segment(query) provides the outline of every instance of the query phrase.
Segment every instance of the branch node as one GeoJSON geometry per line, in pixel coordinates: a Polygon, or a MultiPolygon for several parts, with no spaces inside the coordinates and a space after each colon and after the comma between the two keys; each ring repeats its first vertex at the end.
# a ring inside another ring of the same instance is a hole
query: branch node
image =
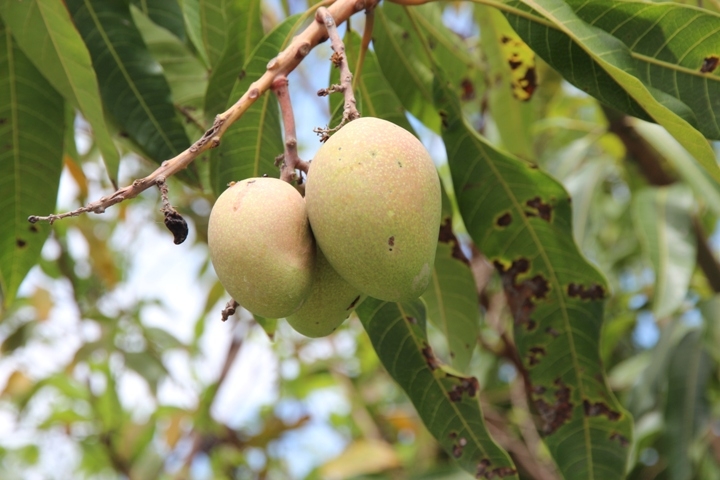
{"type": "Polygon", "coordinates": [[[233,299],[229,300],[221,313],[223,322],[227,321],[229,317],[235,314],[236,310],[239,306],[239,303],[233,299]]]}
{"type": "Polygon", "coordinates": [[[279,64],[278,59],[279,58],[275,57],[269,61],[266,67],[268,71],[269,70],[272,70],[277,68],[279,64]]]}

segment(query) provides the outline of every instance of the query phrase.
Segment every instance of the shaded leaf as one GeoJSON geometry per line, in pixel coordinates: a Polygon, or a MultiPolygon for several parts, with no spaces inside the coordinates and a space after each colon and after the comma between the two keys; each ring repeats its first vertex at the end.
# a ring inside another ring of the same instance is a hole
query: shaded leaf
{"type": "Polygon", "coordinates": [[[653,312],[657,318],[663,319],[673,314],[682,304],[687,294],[696,261],[696,243],[692,228],[692,216],[695,200],[686,185],[675,185],[669,187],[647,188],[637,193],[633,203],[635,225],[645,253],[649,257],[655,273],[655,288],[653,294],[653,312]]]}
{"type": "Polygon", "coordinates": [[[180,40],[185,42],[186,36],[182,9],[177,0],[132,0],[132,4],[136,6],[141,12],[156,24],[170,32],[180,40]]]}
{"type": "Polygon", "coordinates": [[[664,412],[665,428],[662,442],[665,447],[669,473],[667,478],[674,480],[688,480],[694,477],[693,462],[688,448],[707,427],[710,416],[710,408],[707,396],[707,391],[713,368],[710,357],[703,347],[702,334],[701,330],[693,330],[684,336],[670,357],[667,381],[667,393],[664,412]]]}
{"type": "Polygon", "coordinates": [[[63,4],[54,0],[37,0],[22,2],[4,0],[1,8],[3,20],[13,31],[13,36],[20,47],[36,67],[62,96],[81,112],[93,129],[94,140],[102,155],[110,179],[116,187],[120,158],[105,121],[98,83],[88,50],[73,23],[67,10],[63,4]]]}
{"type": "Polygon", "coordinates": [[[145,350],[144,352],[123,352],[126,367],[135,371],[148,382],[152,392],[157,392],[158,383],[163,378],[168,375],[168,372],[160,359],[154,354],[145,350]]]}
{"type": "MultiPolygon", "coordinates": [[[[176,108],[185,118],[185,124],[194,127],[189,131],[189,135],[196,136],[201,134],[206,130],[202,123],[203,119],[203,99],[207,83],[207,74],[202,64],[187,48],[179,39],[153,24],[145,16],[134,14],[133,18],[151,54],[161,65],[172,94],[172,100],[176,108]]],[[[133,8],[133,13],[139,12],[133,8]]]]}
{"type": "Polygon", "coordinates": [[[378,62],[384,76],[404,107],[430,129],[439,132],[440,120],[432,103],[432,88],[433,76],[428,57],[423,50],[422,41],[408,20],[403,7],[386,2],[381,8],[376,8],[373,35],[373,45],[378,62]],[[404,22],[398,25],[398,21],[404,22]]]}
{"type": "Polygon", "coordinates": [[[427,428],[449,455],[456,459],[463,469],[479,478],[517,478],[516,470],[508,455],[493,441],[486,429],[478,401],[479,385],[476,378],[465,376],[441,364],[428,344],[425,332],[425,310],[420,301],[406,304],[390,303],[368,297],[356,311],[385,369],[407,394],[427,428]]]}
{"type": "Polygon", "coordinates": [[[44,215],[55,210],[55,205],[62,166],[65,112],[63,99],[17,46],[9,29],[0,24],[0,193],[0,290],[3,310],[12,302],[21,283],[32,266],[38,261],[41,249],[50,231],[50,226],[46,224],[30,224],[27,219],[31,215],[44,215]]]}
{"type": "Polygon", "coordinates": [[[452,366],[460,371],[466,371],[476,344],[480,327],[479,318],[479,307],[476,284],[467,258],[461,249],[460,244],[453,231],[452,218],[452,210],[449,199],[443,188],[443,213],[431,284],[422,297],[426,304],[428,320],[444,334],[452,366]]]}
{"type": "Polygon", "coordinates": [[[183,12],[187,21],[191,26],[188,30],[194,32],[191,37],[197,48],[203,52],[209,68],[214,68],[221,56],[225,46],[226,38],[227,15],[226,6],[229,0],[182,0],[184,7],[183,12]]]}
{"type": "MultiPolygon", "coordinates": [[[[275,157],[284,151],[277,100],[272,92],[268,92],[260,98],[225,132],[220,146],[211,152],[211,185],[218,196],[226,187],[229,182],[262,175],[279,176],[279,169],[273,165],[275,157]]],[[[270,32],[256,47],[243,69],[240,80],[235,82],[227,107],[248,90],[250,84],[257,80],[266,70],[267,63],[288,44],[294,31],[300,26],[302,19],[298,14],[287,19],[270,32]]]]}
{"type": "MultiPolygon", "coordinates": [[[[601,29],[586,23],[575,14],[573,7],[579,11],[587,3],[572,2],[572,7],[561,0],[522,0],[522,4],[514,1],[509,2],[503,7],[513,27],[537,54],[565,76],[567,80],[596,97],[601,101],[631,115],[646,119],[651,119],[663,126],[691,153],[716,181],[720,182],[720,170],[717,165],[712,150],[697,128],[712,138],[716,135],[700,123],[691,107],[667,91],[663,91],[652,84],[644,85],[645,77],[639,72],[655,61],[640,63],[636,53],[620,40],[601,29]],[[529,14],[532,8],[536,13],[529,14]]],[[[638,42],[647,29],[637,28],[633,30],[638,42]]],[[[674,40],[684,49],[685,41],[682,37],[674,40]]],[[[663,73],[661,83],[666,86],[671,83],[663,73]]],[[[669,37],[667,42],[659,42],[658,46],[671,43],[674,39],[669,37]]],[[[695,82],[689,81],[688,89],[695,82]]],[[[608,5],[605,1],[597,5],[608,5]]],[[[686,8],[679,5],[672,8],[686,8]]]]}
{"type": "Polygon", "coordinates": [[[493,263],[500,274],[510,310],[515,320],[514,338],[530,384],[529,396],[539,415],[539,431],[565,478],[619,478],[623,476],[632,434],[630,417],[621,407],[608,387],[599,353],[598,341],[603,318],[603,301],[607,294],[605,279],[583,258],[573,240],[570,199],[560,184],[534,166],[496,150],[462,119],[459,103],[446,88],[438,86],[438,105],[444,124],[443,135],[459,209],[468,232],[484,255],[493,263]]]}
{"type": "Polygon", "coordinates": [[[256,45],[262,40],[264,32],[262,27],[261,16],[260,0],[248,0],[240,2],[231,2],[227,7],[229,19],[227,29],[227,42],[224,50],[216,65],[212,69],[208,83],[205,97],[204,110],[208,123],[212,122],[214,116],[224,111],[230,100],[230,95],[243,66],[250,57],[256,45]]]}
{"type": "Polygon", "coordinates": [[[185,25],[186,34],[192,45],[207,69],[210,69],[210,63],[202,41],[202,36],[200,20],[200,7],[199,0],[178,0],[182,13],[185,25]]]}
{"type": "Polygon", "coordinates": [[[190,143],[173,105],[169,86],[159,63],[153,59],[132,19],[128,5],[122,0],[109,0],[101,2],[89,2],[81,0],[68,0],[67,4],[74,21],[90,52],[100,85],[101,94],[107,110],[125,133],[154,161],[159,163],[175,156],[187,148],[190,143]]]}

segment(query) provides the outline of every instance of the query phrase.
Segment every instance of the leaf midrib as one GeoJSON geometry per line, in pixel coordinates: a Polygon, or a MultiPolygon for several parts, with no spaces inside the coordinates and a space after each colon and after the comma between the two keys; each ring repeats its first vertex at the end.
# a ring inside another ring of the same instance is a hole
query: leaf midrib
{"type": "Polygon", "coordinates": [[[100,22],[89,0],[83,0],[84,3],[97,29],[110,53],[115,61],[116,65],[127,82],[134,95],[152,123],[156,130],[171,152],[175,153],[176,150],[163,130],[152,112],[129,75],[115,49],[100,22]]]}
{"type": "MultiPolygon", "coordinates": [[[[8,73],[10,93],[10,107],[12,122],[13,156],[15,187],[15,197],[14,208],[15,212],[12,225],[16,225],[20,215],[21,196],[20,191],[20,179],[18,173],[20,169],[19,135],[18,122],[18,111],[17,107],[18,103],[16,85],[15,68],[13,50],[13,39],[10,29],[6,25],[5,29],[8,61],[8,73]]],[[[18,263],[14,261],[17,257],[13,255],[12,267],[10,271],[10,278],[7,279],[4,291],[9,291],[8,285],[14,284],[11,280],[15,275],[18,263]]]]}
{"type": "MultiPolygon", "coordinates": [[[[697,70],[660,60],[654,57],[636,52],[624,43],[630,56],[638,60],[660,66],[669,70],[673,70],[709,80],[720,82],[720,77],[715,75],[710,75],[704,74],[697,70]]],[[[558,25],[548,20],[531,13],[510,6],[494,0],[469,0],[473,3],[476,3],[494,7],[500,10],[531,21],[548,28],[565,33],[558,25]]],[[[588,23],[588,25],[598,29],[612,36],[612,33],[608,32],[601,28],[588,23]]],[[[574,43],[576,43],[572,36],[569,36],[574,43]]]]}
{"type": "MultiPolygon", "coordinates": [[[[502,187],[531,236],[546,267],[555,296],[558,301],[558,308],[562,313],[563,322],[565,327],[574,373],[577,379],[576,385],[581,398],[586,398],[582,375],[582,370],[578,362],[578,357],[573,332],[561,286],[543,245],[522,208],[514,193],[508,186],[490,158],[486,155],[484,146],[475,136],[468,133],[474,131],[463,116],[459,116],[466,129],[466,135],[476,144],[478,152],[498,180],[498,184],[502,187]]],[[[592,455],[592,442],[589,435],[589,425],[587,419],[583,414],[582,418],[587,458],[589,480],[594,480],[594,473],[592,455]]]]}
{"type": "MultiPolygon", "coordinates": [[[[490,457],[490,455],[484,448],[482,444],[475,434],[474,429],[469,426],[464,417],[460,412],[455,403],[449,400],[445,394],[443,396],[443,401],[450,405],[456,416],[460,421],[465,429],[469,433],[478,449],[485,457],[490,457]]],[[[411,327],[407,327],[407,329],[416,346],[417,351],[421,352],[424,346],[419,343],[414,331],[411,327]]],[[[445,392],[445,388],[438,377],[431,371],[431,375],[438,388],[443,392],[445,392]]],[[[400,303],[396,303],[402,319],[403,323],[408,316],[400,303]]],[[[480,407],[478,402],[478,410],[480,413],[480,407]]]]}

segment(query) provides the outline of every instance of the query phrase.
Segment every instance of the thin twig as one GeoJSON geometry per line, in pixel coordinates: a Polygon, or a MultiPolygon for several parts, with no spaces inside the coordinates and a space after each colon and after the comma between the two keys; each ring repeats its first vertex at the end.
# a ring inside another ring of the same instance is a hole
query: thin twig
{"type": "Polygon", "coordinates": [[[280,179],[288,182],[292,182],[296,179],[295,170],[297,169],[307,174],[309,166],[309,163],[300,159],[298,155],[295,123],[292,105],[289,94],[288,84],[288,80],[285,75],[281,75],[274,80],[271,88],[276,95],[280,106],[285,136],[285,145],[284,154],[276,159],[277,162],[281,162],[281,170],[280,179]]]}
{"type": "MultiPolygon", "coordinates": [[[[343,116],[341,121],[335,128],[315,128],[314,132],[320,136],[320,141],[324,142],[329,138],[330,134],[338,130],[348,122],[360,117],[360,114],[357,109],[356,102],[353,91],[353,76],[348,63],[344,44],[339,34],[337,27],[337,21],[331,12],[326,7],[320,7],[316,13],[316,22],[324,25],[331,42],[331,47],[334,53],[331,57],[331,61],[340,71],[340,84],[336,85],[332,85],[326,89],[322,89],[318,91],[318,96],[326,96],[332,93],[341,92],[344,94],[344,101],[343,116]]],[[[371,12],[376,2],[369,6],[367,11],[371,12]]]]}
{"type": "MultiPolygon", "coordinates": [[[[186,168],[198,157],[208,150],[218,146],[223,135],[232,124],[239,119],[258,98],[269,90],[274,79],[280,75],[286,75],[293,71],[315,46],[327,38],[328,32],[323,23],[311,22],[301,34],[293,38],[289,46],[268,63],[265,73],[251,85],[238,101],[225,112],[217,115],[212,126],[190,147],[178,155],[164,162],[154,172],[143,178],[137,179],[127,186],[73,211],[45,216],[32,215],[27,219],[32,223],[46,221],[52,223],[57,220],[87,213],[103,213],[109,207],[126,200],[134,198],[142,192],[156,184],[159,178],[166,179],[186,168]]],[[[343,23],[352,15],[364,9],[374,7],[380,0],[338,0],[326,10],[333,20],[333,24],[343,23]]]]}

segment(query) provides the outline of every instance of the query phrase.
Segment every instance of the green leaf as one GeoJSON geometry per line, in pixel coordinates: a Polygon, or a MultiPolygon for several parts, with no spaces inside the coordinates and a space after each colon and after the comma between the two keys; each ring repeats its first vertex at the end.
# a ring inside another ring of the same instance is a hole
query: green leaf
{"type": "MultiPolygon", "coordinates": [[[[373,50],[367,50],[360,75],[354,77],[354,90],[360,113],[364,116],[380,118],[394,123],[411,132],[415,132],[405,115],[405,111],[399,99],[383,75],[373,50]]],[[[348,30],[344,40],[348,62],[352,69],[357,63],[361,46],[361,38],[356,32],[348,30]]],[[[336,126],[341,120],[344,101],[342,95],[330,95],[331,110],[333,114],[330,126],[336,126]]],[[[339,69],[331,68],[330,85],[339,83],[339,69]]]]}
{"type": "Polygon", "coordinates": [[[452,209],[449,199],[443,188],[443,214],[431,285],[422,297],[427,306],[427,316],[429,321],[444,334],[452,366],[459,371],[466,371],[471,359],[476,344],[480,326],[479,321],[479,304],[477,298],[477,287],[466,256],[461,249],[459,242],[453,231],[452,220],[452,209]]]}
{"type": "Polygon", "coordinates": [[[157,388],[160,380],[167,376],[168,372],[164,365],[158,356],[148,351],[141,352],[124,352],[125,366],[134,371],[147,381],[153,394],[157,392],[157,388]]]}
{"type": "Polygon", "coordinates": [[[230,18],[227,30],[227,43],[223,53],[212,70],[207,86],[204,109],[208,123],[211,123],[214,116],[224,111],[229,102],[232,89],[246,61],[250,57],[255,46],[262,40],[263,34],[261,15],[260,0],[246,0],[241,2],[234,2],[227,6],[230,18]]]}
{"type": "MultiPolygon", "coordinates": [[[[226,187],[229,182],[263,175],[278,176],[279,169],[273,165],[275,157],[284,151],[277,100],[272,92],[268,92],[260,98],[225,132],[220,146],[212,151],[211,160],[211,185],[218,196],[226,187]]],[[[236,81],[228,102],[228,106],[248,90],[251,84],[264,74],[268,62],[278,54],[289,42],[294,31],[300,26],[302,18],[299,14],[287,19],[270,32],[256,47],[243,69],[240,80],[236,81]]]]}
{"type": "Polygon", "coordinates": [[[458,102],[447,89],[439,86],[437,93],[438,107],[444,120],[443,135],[459,209],[468,232],[478,247],[495,266],[501,277],[510,310],[515,320],[514,336],[519,355],[527,372],[530,400],[540,415],[539,429],[551,454],[566,479],[590,479],[623,478],[632,433],[631,420],[614,397],[608,386],[599,352],[599,340],[603,317],[603,301],[607,294],[605,280],[580,253],[573,239],[570,199],[560,184],[534,166],[496,150],[463,119],[458,102]]]}
{"type": "Polygon", "coordinates": [[[607,32],[624,43],[630,51],[636,65],[633,72],[650,90],[657,89],[681,101],[693,113],[687,120],[706,137],[718,140],[720,136],[720,72],[702,73],[702,68],[706,58],[720,54],[720,16],[707,10],[673,3],[649,4],[645,2],[608,0],[589,2],[582,0],[569,0],[570,4],[578,17],[586,22],[607,32]]]}
{"type": "Polygon", "coordinates": [[[391,87],[406,109],[433,131],[440,132],[440,119],[432,103],[432,88],[433,76],[428,56],[423,49],[423,43],[405,14],[405,7],[386,2],[381,8],[376,8],[373,35],[373,45],[382,73],[391,87]]]}
{"type": "Polygon", "coordinates": [[[153,59],[132,19],[128,5],[122,0],[108,0],[101,2],[91,2],[87,0],[68,0],[67,4],[74,21],[90,52],[100,85],[100,89],[107,111],[127,134],[153,161],[160,163],[178,154],[187,148],[190,142],[172,103],[170,88],[159,63],[153,59]]]}
{"type": "Polygon", "coordinates": [[[38,261],[42,247],[50,232],[50,226],[42,223],[32,224],[27,221],[29,215],[44,215],[54,211],[62,166],[65,112],[63,99],[17,46],[11,35],[11,31],[0,22],[0,193],[0,281],[0,292],[2,309],[7,308],[13,300],[22,281],[32,266],[38,261]]]}
{"type": "Polygon", "coordinates": [[[478,400],[479,386],[476,378],[465,376],[441,364],[434,355],[427,341],[425,330],[425,312],[421,301],[405,304],[383,302],[369,297],[356,311],[382,363],[388,372],[407,394],[427,428],[449,455],[456,459],[463,469],[479,478],[517,478],[515,467],[507,454],[495,444],[486,429],[478,400]]]}
{"type": "Polygon", "coordinates": [[[201,124],[203,117],[202,111],[204,94],[207,84],[207,73],[199,60],[188,51],[186,46],[176,37],[170,34],[164,29],[156,26],[137,10],[133,8],[133,18],[151,54],[161,65],[170,88],[174,105],[187,119],[185,124],[195,126],[189,133],[194,137],[205,132],[206,128],[201,124]]]}
{"type": "MultiPolygon", "coordinates": [[[[522,4],[513,0],[502,7],[512,26],[535,51],[569,81],[605,103],[634,116],[653,120],[667,129],[698,161],[716,181],[720,182],[720,172],[712,149],[697,128],[714,138],[714,133],[706,127],[702,126],[691,106],[684,104],[685,97],[678,99],[669,92],[657,88],[658,83],[644,85],[645,77],[638,72],[649,67],[653,62],[642,63],[636,58],[637,54],[621,41],[601,29],[587,24],[576,15],[572,7],[561,0],[522,0],[522,4]],[[535,10],[535,14],[529,13],[528,9],[535,10]]],[[[662,84],[666,86],[673,81],[667,79],[666,71],[662,71],[662,84]]],[[[649,29],[635,28],[638,42],[643,39],[639,36],[649,29]]],[[[702,84],[690,80],[688,88],[701,88],[702,84]]],[[[580,11],[580,4],[573,2],[573,6],[580,11]]],[[[685,45],[685,40],[681,38],[676,40],[685,45]]],[[[604,6],[609,2],[598,2],[604,6]]],[[[709,110],[706,104],[702,110],[709,110]]]]}
{"type": "Polygon", "coordinates": [[[202,31],[200,17],[200,5],[199,0],[178,0],[182,11],[186,31],[188,38],[202,60],[206,68],[210,69],[210,62],[202,40],[202,31]]]}
{"type": "MultiPolygon", "coordinates": [[[[212,70],[216,65],[224,50],[227,36],[226,31],[229,20],[225,20],[230,12],[228,8],[229,0],[179,0],[185,24],[187,35],[208,69],[212,70]]],[[[239,0],[244,3],[247,0],[239,0]]]]}
{"type": "Polygon", "coordinates": [[[653,312],[657,318],[662,319],[669,317],[681,306],[687,294],[696,261],[696,242],[692,228],[692,218],[695,202],[691,192],[685,185],[676,185],[667,187],[646,188],[637,193],[633,203],[633,209],[635,225],[645,253],[649,257],[655,273],[655,288],[653,294],[653,312]]]}
{"type": "Polygon", "coordinates": [[[0,9],[4,21],[13,31],[13,36],[20,47],[35,66],[64,98],[80,111],[93,129],[94,139],[101,153],[111,181],[116,187],[120,158],[105,121],[97,78],[88,51],[63,4],[54,0],[37,0],[21,2],[4,0],[0,9]]]}
{"type": "Polygon", "coordinates": [[[183,14],[181,7],[177,0],[132,0],[132,4],[136,6],[142,13],[159,26],[162,27],[184,42],[186,38],[183,14]]]}
{"type": "Polygon", "coordinates": [[[668,467],[668,480],[685,480],[693,478],[693,465],[689,447],[705,430],[710,420],[710,408],[707,396],[708,384],[714,369],[710,357],[703,346],[701,330],[695,330],[686,334],[670,357],[666,400],[664,412],[665,424],[662,441],[665,450],[668,467]]]}

